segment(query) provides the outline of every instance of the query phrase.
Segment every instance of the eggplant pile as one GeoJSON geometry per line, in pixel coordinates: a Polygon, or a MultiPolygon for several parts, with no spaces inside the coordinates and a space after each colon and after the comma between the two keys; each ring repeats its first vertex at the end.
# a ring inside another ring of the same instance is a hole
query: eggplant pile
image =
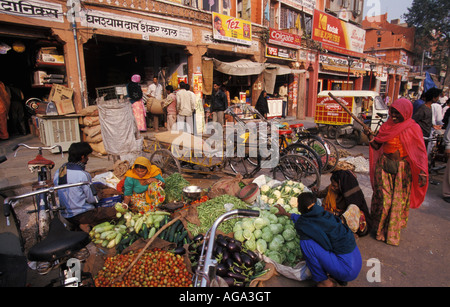
{"type": "MultiPolygon", "coordinates": [[[[254,279],[265,274],[268,270],[264,270],[265,264],[256,253],[245,248],[240,241],[236,240],[233,238],[219,234],[216,238],[213,252],[213,256],[217,260],[216,275],[221,277],[230,287],[246,287],[254,279]]],[[[193,244],[190,245],[191,262],[193,262],[193,271],[201,252],[202,244],[200,244],[203,237],[195,243],[195,237],[193,244]]]]}

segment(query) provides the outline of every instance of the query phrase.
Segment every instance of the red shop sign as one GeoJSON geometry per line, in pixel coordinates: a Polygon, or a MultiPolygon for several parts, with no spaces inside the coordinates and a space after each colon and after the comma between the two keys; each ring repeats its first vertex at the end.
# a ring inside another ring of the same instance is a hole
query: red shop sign
{"type": "Polygon", "coordinates": [[[270,30],[269,43],[273,44],[292,48],[296,49],[300,49],[301,37],[298,35],[293,34],[273,29],[268,29],[270,30]]]}

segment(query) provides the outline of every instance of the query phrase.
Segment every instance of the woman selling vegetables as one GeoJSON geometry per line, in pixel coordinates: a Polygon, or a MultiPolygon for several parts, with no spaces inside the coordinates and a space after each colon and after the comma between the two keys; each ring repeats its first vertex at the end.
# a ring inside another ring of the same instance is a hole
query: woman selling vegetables
{"type": "Polygon", "coordinates": [[[134,211],[155,211],[156,207],[164,201],[165,197],[165,193],[163,188],[165,183],[161,175],[161,170],[156,166],[151,164],[147,158],[143,157],[138,157],[135,161],[131,169],[126,172],[123,189],[124,195],[124,204],[131,205],[130,209],[134,211]]]}

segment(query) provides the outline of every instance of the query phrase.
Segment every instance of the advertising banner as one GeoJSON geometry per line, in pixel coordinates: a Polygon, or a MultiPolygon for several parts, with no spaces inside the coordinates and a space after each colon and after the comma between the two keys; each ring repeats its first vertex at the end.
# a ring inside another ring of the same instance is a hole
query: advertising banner
{"type": "Polygon", "coordinates": [[[287,48],[281,48],[274,46],[266,46],[266,57],[269,57],[281,59],[293,61],[297,61],[297,50],[295,50],[287,48]]]}
{"type": "Polygon", "coordinates": [[[312,39],[321,42],[323,47],[324,48],[331,51],[354,56],[360,56],[364,53],[365,37],[365,30],[337,18],[321,11],[315,10],[313,20],[313,28],[312,39]]]}
{"type": "Polygon", "coordinates": [[[273,29],[268,29],[270,30],[269,43],[286,47],[288,47],[296,49],[300,49],[301,39],[302,38],[298,35],[273,29]]]}
{"type": "Polygon", "coordinates": [[[244,20],[220,14],[213,12],[212,16],[213,32],[213,37],[215,40],[219,40],[238,44],[242,44],[250,46],[252,44],[251,35],[252,37],[251,28],[251,22],[244,20]]]}

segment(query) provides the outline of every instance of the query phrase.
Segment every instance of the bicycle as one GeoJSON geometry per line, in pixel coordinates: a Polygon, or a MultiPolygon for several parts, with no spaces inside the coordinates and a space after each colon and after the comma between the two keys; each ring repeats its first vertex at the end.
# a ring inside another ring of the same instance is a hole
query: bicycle
{"type": "MultiPolygon", "coordinates": [[[[262,170],[266,169],[270,171],[274,179],[287,180],[291,180],[301,182],[309,188],[315,187],[320,187],[320,172],[317,166],[317,160],[313,161],[305,154],[299,152],[308,146],[301,144],[296,144],[295,149],[292,146],[292,153],[287,150],[282,150],[280,145],[274,143],[274,140],[269,136],[260,139],[263,143],[255,144],[249,141],[249,131],[241,135],[234,134],[226,141],[234,144],[232,156],[227,158],[226,164],[228,164],[233,172],[242,174],[244,178],[252,178],[262,170]],[[260,154],[260,148],[266,148],[264,157],[260,154]]],[[[309,147],[309,153],[314,154],[313,150],[309,147]]],[[[281,136],[285,133],[281,131],[281,136]]]]}
{"type": "Polygon", "coordinates": [[[260,212],[256,210],[242,209],[236,209],[227,212],[220,216],[213,224],[204,237],[203,245],[202,246],[197,268],[194,276],[193,283],[194,287],[209,287],[212,281],[216,280],[216,272],[217,260],[213,258],[213,252],[215,243],[216,233],[217,229],[221,223],[229,219],[235,218],[246,217],[259,217],[260,212]]]}
{"type": "Polygon", "coordinates": [[[304,144],[308,146],[314,150],[319,156],[322,163],[321,173],[327,173],[332,172],[336,167],[339,160],[339,153],[335,145],[329,141],[322,137],[316,132],[312,132],[317,128],[311,129],[306,129],[302,123],[298,123],[289,126],[293,132],[291,139],[293,144],[300,143],[304,144]]]}

